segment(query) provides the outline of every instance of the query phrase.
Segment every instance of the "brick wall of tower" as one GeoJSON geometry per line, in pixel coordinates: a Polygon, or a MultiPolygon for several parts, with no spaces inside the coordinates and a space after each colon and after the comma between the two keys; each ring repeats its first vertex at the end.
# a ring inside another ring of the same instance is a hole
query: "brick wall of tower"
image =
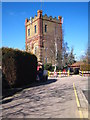
{"type": "Polygon", "coordinates": [[[30,52],[34,53],[35,49],[35,47],[39,48],[37,49],[37,53],[36,55],[38,59],[38,61],[45,63],[45,59],[47,56],[48,60],[47,58],[47,63],[50,63],[55,64],[55,53],[54,51],[52,56],[51,50],[52,48],[55,52],[54,48],[55,50],[55,36],[58,40],[59,38],[59,41],[57,41],[57,45],[59,52],[62,48],[62,25],[61,21],[62,17],[59,16],[57,20],[56,16],[55,18],[52,18],[52,16],[49,17],[45,14],[46,15],[42,16],[42,11],[40,10],[37,11],[37,16],[36,16],[30,20],[26,19],[25,24],[26,28],[25,26],[26,30],[26,48],[31,48],[29,49],[31,50],[27,49],[28,52],[30,52]],[[35,34],[35,31],[34,26],[36,25],[37,26],[37,30],[36,31],[37,31],[35,34]],[[47,32],[45,32],[45,25],[47,25],[47,32]],[[28,29],[30,29],[30,36],[28,36],[28,29]],[[56,28],[56,32],[55,34],[55,30],[56,28]],[[45,49],[48,48],[47,50],[45,49]]]}
{"type": "Polygon", "coordinates": [[[43,39],[42,26],[42,11],[40,10],[37,11],[38,15],[38,41],[39,53],[39,58],[38,59],[41,63],[42,61],[42,56],[43,58],[42,53],[42,48],[43,50],[42,45],[43,39]]]}
{"type": "Polygon", "coordinates": [[[25,47],[27,51],[27,25],[28,19],[26,17],[25,22],[25,47]]]}
{"type": "Polygon", "coordinates": [[[49,17],[48,18],[46,14],[43,18],[43,45],[44,43],[43,55],[44,56],[43,60],[45,64],[45,60],[47,56],[47,63],[50,63],[55,64],[55,39],[58,39],[56,40],[57,44],[57,47],[58,51],[62,52],[61,51],[62,47],[62,33],[61,29],[62,31],[62,26],[60,22],[62,22],[58,19],[57,21],[56,17],[54,20],[51,16],[49,17]],[[45,32],[45,25],[47,25],[47,32],[45,32]]]}
{"type": "Polygon", "coordinates": [[[60,21],[60,27],[61,39],[61,51],[62,49],[62,43],[63,39],[62,32],[62,17],[60,16],[58,16],[58,18],[60,21]]]}

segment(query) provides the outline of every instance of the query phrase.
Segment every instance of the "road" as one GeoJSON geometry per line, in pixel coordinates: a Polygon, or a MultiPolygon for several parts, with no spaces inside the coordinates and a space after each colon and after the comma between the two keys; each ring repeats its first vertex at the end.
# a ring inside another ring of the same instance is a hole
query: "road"
{"type": "Polygon", "coordinates": [[[75,76],[65,77],[54,79],[56,78],[50,79],[47,81],[48,82],[39,86],[28,88],[24,89],[23,91],[19,92],[16,94],[8,98],[5,98],[4,101],[6,100],[7,101],[8,99],[8,102],[4,102],[2,105],[2,114],[3,118],[40,118],[80,118],[80,114],[78,109],[77,107],[77,103],[73,86],[73,82],[74,83],[77,90],[78,91],[83,89],[87,89],[88,85],[88,78],[86,77],[82,77],[78,75],[75,76]]]}

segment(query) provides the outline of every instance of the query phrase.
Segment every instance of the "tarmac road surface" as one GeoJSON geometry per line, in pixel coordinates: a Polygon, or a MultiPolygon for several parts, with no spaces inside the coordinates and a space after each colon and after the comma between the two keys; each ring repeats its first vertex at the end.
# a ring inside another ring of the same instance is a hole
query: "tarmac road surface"
{"type": "MultiPolygon", "coordinates": [[[[88,87],[88,78],[86,77],[82,77],[78,75],[75,76],[65,77],[54,79],[56,78],[49,78],[47,82],[39,86],[28,88],[24,89],[23,91],[19,92],[11,97],[5,98],[2,100],[5,101],[0,107],[0,108],[2,107],[2,114],[3,118],[80,118],[80,113],[77,106],[77,100],[76,102],[75,92],[73,87],[73,83],[74,83],[78,93],[78,95],[80,94],[80,90],[85,89],[88,87]]],[[[86,118],[88,117],[87,112],[86,110],[86,118]]],[[[86,107],[88,106],[83,106],[86,107]]]]}

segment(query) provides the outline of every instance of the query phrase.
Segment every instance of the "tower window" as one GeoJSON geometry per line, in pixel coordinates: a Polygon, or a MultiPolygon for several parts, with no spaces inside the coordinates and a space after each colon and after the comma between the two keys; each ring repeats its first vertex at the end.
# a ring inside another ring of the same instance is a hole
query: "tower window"
{"type": "Polygon", "coordinates": [[[30,29],[28,29],[28,36],[30,36],[30,29]]]}
{"type": "Polygon", "coordinates": [[[38,47],[36,45],[34,48],[34,54],[37,55],[38,47]]]}
{"type": "Polygon", "coordinates": [[[28,29],[28,36],[30,36],[30,29],[28,29]]]}
{"type": "Polygon", "coordinates": [[[40,17],[41,19],[41,15],[40,13],[40,17]]]}
{"type": "Polygon", "coordinates": [[[47,25],[45,25],[45,32],[47,32],[47,25]]]}
{"type": "Polygon", "coordinates": [[[35,26],[35,34],[36,32],[36,24],[35,26]]]}

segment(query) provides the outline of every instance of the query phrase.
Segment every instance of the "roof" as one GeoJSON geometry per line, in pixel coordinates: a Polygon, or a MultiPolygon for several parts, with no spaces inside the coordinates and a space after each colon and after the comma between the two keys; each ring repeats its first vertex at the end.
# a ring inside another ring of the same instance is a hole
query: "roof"
{"type": "Polygon", "coordinates": [[[69,66],[71,67],[79,67],[85,63],[81,61],[79,61],[71,65],[69,66]]]}

